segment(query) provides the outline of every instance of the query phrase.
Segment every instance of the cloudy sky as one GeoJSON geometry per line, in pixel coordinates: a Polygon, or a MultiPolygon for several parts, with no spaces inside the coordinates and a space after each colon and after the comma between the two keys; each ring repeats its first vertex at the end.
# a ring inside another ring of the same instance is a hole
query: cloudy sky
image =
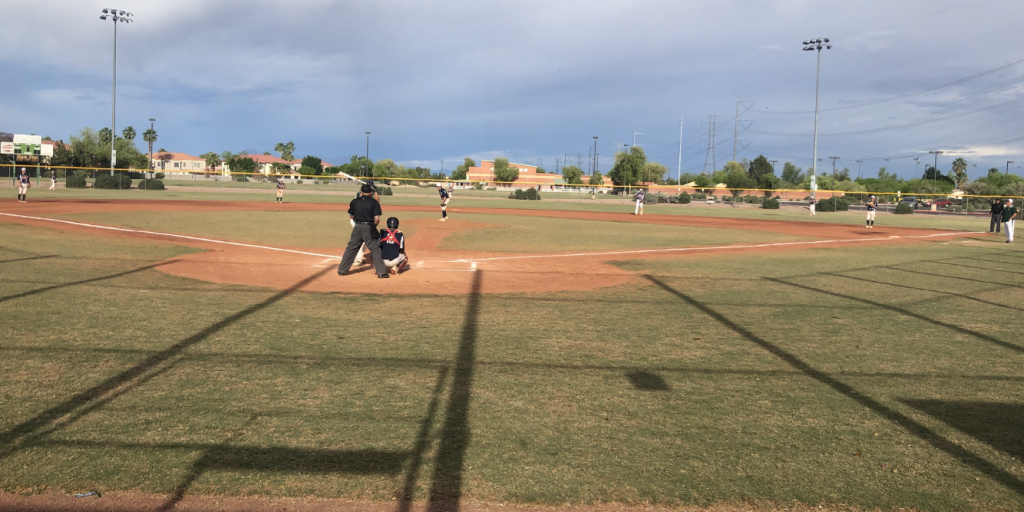
{"type": "MultiPolygon", "coordinates": [[[[465,156],[488,159],[499,156],[552,169],[568,154],[585,168],[596,135],[601,171],[608,171],[617,144],[635,142],[677,174],[682,120],[682,172],[710,170],[709,115],[716,115],[714,160],[718,168],[733,157],[736,99],[742,97],[737,158],[766,157],[811,166],[815,77],[815,53],[800,51],[803,39],[828,36],[835,47],[822,53],[819,158],[839,156],[838,165],[873,176],[881,164],[907,178],[920,173],[931,149],[966,157],[975,176],[1015,159],[1010,170],[1022,175],[1024,158],[1024,4],[1018,0],[874,0],[564,1],[551,0],[345,1],[121,0],[105,3],[83,0],[0,0],[6,18],[0,33],[0,131],[42,134],[61,140],[85,127],[110,126],[113,23],[99,20],[102,7],[133,11],[135,22],[118,28],[117,130],[132,124],[140,134],[155,116],[159,147],[196,155],[209,151],[271,151],[277,142],[294,141],[297,155],[314,154],[334,164],[365,151],[365,131],[371,131],[370,156],[409,164],[449,170],[465,156]]],[[[939,158],[940,169],[947,170],[951,156],[939,158]]]]}

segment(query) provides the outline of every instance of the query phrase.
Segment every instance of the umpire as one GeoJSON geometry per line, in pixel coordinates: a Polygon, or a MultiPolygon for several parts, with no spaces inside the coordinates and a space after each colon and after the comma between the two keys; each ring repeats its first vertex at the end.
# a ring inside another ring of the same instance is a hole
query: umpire
{"type": "Polygon", "coordinates": [[[1000,199],[997,199],[992,203],[991,208],[990,233],[1000,233],[1000,229],[1002,221],[1002,214],[1004,207],[1000,199]]]}
{"type": "Polygon", "coordinates": [[[351,201],[348,212],[354,224],[350,240],[347,246],[341,262],[338,268],[338,275],[342,276],[346,275],[364,244],[370,249],[373,265],[379,278],[389,278],[388,271],[383,262],[379,245],[379,232],[377,228],[382,212],[380,204],[374,197],[374,187],[365,183],[361,188],[361,195],[351,201]]]}

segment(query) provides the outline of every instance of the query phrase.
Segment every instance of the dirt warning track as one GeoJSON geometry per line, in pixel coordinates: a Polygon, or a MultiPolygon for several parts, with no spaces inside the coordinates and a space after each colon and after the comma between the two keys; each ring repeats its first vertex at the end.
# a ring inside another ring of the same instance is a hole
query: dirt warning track
{"type": "MultiPolygon", "coordinates": [[[[520,293],[594,289],[624,284],[636,277],[608,262],[643,258],[696,257],[707,254],[801,249],[858,244],[915,241],[969,234],[945,231],[903,228],[880,228],[872,230],[849,225],[671,215],[645,215],[639,217],[626,213],[472,208],[452,208],[451,212],[511,215],[748,230],[813,237],[806,241],[716,246],[542,254],[512,254],[443,250],[437,248],[443,239],[456,231],[484,227],[488,225],[455,218],[443,224],[432,219],[408,219],[403,225],[416,227],[416,248],[409,253],[413,269],[389,280],[378,280],[370,264],[352,270],[349,276],[339,277],[332,271],[305,286],[306,291],[337,293],[418,294],[464,294],[470,287],[473,272],[486,271],[482,293],[520,293]]],[[[346,204],[331,204],[212,201],[60,201],[0,202],[0,222],[13,222],[98,236],[140,238],[204,249],[204,252],[181,256],[157,268],[168,274],[205,281],[282,289],[328,267],[337,265],[342,252],[339,248],[275,247],[162,232],[147,231],[48,218],[54,215],[99,212],[338,211],[340,224],[344,227],[346,204]]],[[[385,205],[387,212],[437,212],[433,207],[385,205]]]]}

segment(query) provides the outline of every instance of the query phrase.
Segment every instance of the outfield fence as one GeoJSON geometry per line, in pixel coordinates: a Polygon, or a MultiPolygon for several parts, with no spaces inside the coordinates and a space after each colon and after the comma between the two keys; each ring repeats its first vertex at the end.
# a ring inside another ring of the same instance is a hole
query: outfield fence
{"type": "MultiPolygon", "coordinates": [[[[639,189],[661,196],[678,196],[685,192],[695,200],[755,203],[769,197],[791,202],[807,201],[812,194],[818,199],[841,197],[862,201],[872,194],[882,203],[897,203],[908,198],[934,200],[949,200],[951,205],[962,209],[965,198],[968,204],[967,210],[987,208],[990,200],[1010,198],[1024,199],[1024,196],[955,194],[938,192],[906,193],[881,191],[782,189],[708,187],[656,184],[608,185],[555,183],[533,179],[529,175],[513,182],[464,180],[380,176],[366,177],[352,177],[331,174],[313,175],[211,171],[207,172],[190,172],[170,170],[114,169],[114,175],[118,177],[109,188],[146,188],[146,183],[160,174],[168,186],[213,186],[223,188],[273,189],[280,178],[290,184],[331,185],[340,186],[357,184],[369,180],[388,186],[431,187],[438,183],[460,189],[511,193],[518,189],[534,188],[541,192],[588,195],[595,199],[597,195],[630,198],[639,189]]],[[[98,176],[109,175],[110,168],[19,164],[0,164],[0,178],[9,177],[13,186],[23,166],[37,186],[44,179],[49,180],[51,173],[56,173],[59,183],[65,183],[68,177],[78,175],[86,180],[85,185],[92,185],[98,176]]]]}

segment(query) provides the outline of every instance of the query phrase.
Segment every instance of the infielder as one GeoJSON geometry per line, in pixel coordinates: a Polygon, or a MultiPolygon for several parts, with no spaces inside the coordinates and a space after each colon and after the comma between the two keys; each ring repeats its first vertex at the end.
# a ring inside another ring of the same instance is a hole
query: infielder
{"type": "Polygon", "coordinates": [[[1007,240],[1006,243],[1013,243],[1015,219],[1017,216],[1018,212],[1012,199],[1007,199],[1006,204],[1003,209],[1002,213],[1003,217],[1003,223],[1005,224],[1007,240]]]}
{"type": "Polygon", "coordinates": [[[643,189],[638,189],[635,198],[636,203],[634,215],[643,215],[643,210],[645,198],[645,193],[643,189]]]}
{"type": "Polygon", "coordinates": [[[867,209],[866,224],[866,228],[873,229],[875,219],[876,211],[878,204],[877,200],[874,195],[871,195],[866,203],[867,209]]]}
{"type": "Polygon", "coordinates": [[[284,183],[283,179],[278,179],[276,187],[277,190],[276,203],[283,203],[283,194],[286,187],[285,183],[284,183]]]}
{"type": "Polygon", "coordinates": [[[437,186],[440,198],[441,198],[441,207],[442,217],[439,221],[447,221],[447,214],[446,209],[449,202],[452,196],[444,189],[443,184],[439,183],[438,182],[437,186]]]}
{"type": "Polygon", "coordinates": [[[815,201],[813,198],[809,200],[809,204],[808,207],[811,215],[815,217],[815,201]]]}
{"type": "Polygon", "coordinates": [[[27,171],[25,167],[21,168],[21,173],[18,177],[18,198],[19,202],[27,202],[27,192],[31,185],[30,177],[27,175],[27,171]]]}
{"type": "Polygon", "coordinates": [[[50,191],[55,190],[56,186],[57,183],[56,172],[51,170],[51,177],[50,175],[51,180],[51,184],[49,188],[50,191]]]}
{"type": "Polygon", "coordinates": [[[389,217],[386,222],[386,229],[380,229],[380,244],[381,256],[385,265],[391,274],[395,275],[399,274],[402,270],[408,267],[408,258],[405,251],[404,238],[404,234],[398,229],[400,220],[395,217],[389,217]]]}

